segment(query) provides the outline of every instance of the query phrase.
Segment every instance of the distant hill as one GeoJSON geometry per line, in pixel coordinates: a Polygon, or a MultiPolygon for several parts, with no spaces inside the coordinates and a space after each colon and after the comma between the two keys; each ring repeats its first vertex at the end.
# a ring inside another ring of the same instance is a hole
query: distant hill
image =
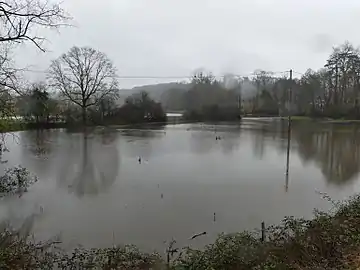
{"type": "Polygon", "coordinates": [[[158,102],[165,103],[162,105],[166,106],[165,93],[166,92],[170,90],[177,89],[177,91],[184,92],[190,89],[190,84],[183,83],[179,83],[173,82],[175,83],[166,83],[150,85],[147,85],[135,87],[131,89],[121,89],[119,92],[119,96],[120,96],[117,103],[120,105],[124,103],[126,98],[131,95],[135,93],[138,93],[144,91],[148,92],[151,98],[158,102]]]}

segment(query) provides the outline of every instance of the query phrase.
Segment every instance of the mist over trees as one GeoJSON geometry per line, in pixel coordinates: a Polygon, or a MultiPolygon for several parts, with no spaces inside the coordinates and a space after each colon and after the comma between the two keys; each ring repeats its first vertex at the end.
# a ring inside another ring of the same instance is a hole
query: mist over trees
{"type": "Polygon", "coordinates": [[[237,90],[239,86],[238,84],[233,85],[232,89],[226,89],[224,84],[217,80],[211,73],[207,74],[200,72],[194,74],[192,78],[190,90],[184,93],[183,99],[185,112],[185,118],[189,120],[204,121],[212,120],[217,121],[237,120],[240,115],[240,111],[239,94],[237,90]]]}
{"type": "Polygon", "coordinates": [[[220,107],[225,106],[232,107],[236,105],[239,99],[241,100],[241,114],[274,116],[292,114],[316,117],[348,118],[355,119],[360,118],[359,98],[360,90],[360,50],[348,42],[335,47],[322,68],[318,70],[309,69],[304,73],[290,81],[289,72],[279,74],[257,69],[250,77],[239,77],[227,75],[218,80],[210,74],[196,74],[187,85],[188,89],[172,88],[162,94],[163,103],[167,110],[182,111],[190,111],[199,110],[204,106],[212,106],[215,111],[215,105],[220,107]],[[230,88],[226,86],[229,78],[236,82],[235,86],[230,88]]]}

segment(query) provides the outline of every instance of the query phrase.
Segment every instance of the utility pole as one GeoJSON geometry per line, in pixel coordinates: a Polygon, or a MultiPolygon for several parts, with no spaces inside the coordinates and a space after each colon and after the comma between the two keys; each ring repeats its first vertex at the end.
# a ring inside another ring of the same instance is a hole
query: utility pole
{"type": "Polygon", "coordinates": [[[336,63],[335,70],[336,70],[335,74],[336,72],[335,85],[335,89],[333,103],[336,107],[338,100],[338,92],[339,94],[338,89],[339,89],[338,70],[338,63],[336,63]]]}
{"type": "MultiPolygon", "coordinates": [[[[287,136],[288,134],[287,140],[288,138],[287,144],[288,142],[287,149],[287,154],[286,171],[286,176],[288,180],[289,168],[289,161],[290,151],[291,133],[291,111],[292,93],[292,69],[290,69],[290,83],[289,87],[288,110],[288,127],[287,136]]],[[[287,182],[286,186],[288,184],[287,182]]]]}

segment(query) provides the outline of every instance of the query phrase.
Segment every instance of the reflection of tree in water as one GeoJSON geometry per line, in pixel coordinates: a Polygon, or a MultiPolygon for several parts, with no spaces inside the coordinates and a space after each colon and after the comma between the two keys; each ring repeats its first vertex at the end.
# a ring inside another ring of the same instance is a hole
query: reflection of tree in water
{"type": "Polygon", "coordinates": [[[265,153],[265,140],[267,131],[260,129],[253,135],[253,150],[254,154],[257,158],[262,159],[265,153]]]}
{"type": "Polygon", "coordinates": [[[22,138],[23,147],[33,155],[39,157],[43,156],[47,156],[52,153],[53,147],[53,143],[54,141],[57,137],[59,131],[57,130],[38,130],[34,131],[25,131],[20,133],[22,138]]]}
{"type": "Polygon", "coordinates": [[[323,174],[330,183],[339,184],[339,185],[352,180],[360,173],[360,138],[357,132],[357,128],[353,126],[352,130],[344,130],[340,127],[336,128],[331,126],[330,130],[326,130],[310,132],[305,130],[301,131],[294,129],[293,135],[299,145],[298,151],[300,156],[305,161],[314,160],[316,164],[320,167],[323,174]]]}
{"type": "Polygon", "coordinates": [[[86,194],[97,194],[106,190],[114,183],[118,174],[119,162],[119,156],[116,144],[116,133],[105,131],[98,134],[89,134],[85,133],[77,134],[73,134],[67,141],[67,145],[64,145],[64,153],[62,156],[62,163],[60,169],[60,173],[58,177],[58,181],[59,185],[66,187],[80,197],[86,194]]]}
{"type": "Polygon", "coordinates": [[[263,123],[259,122],[250,129],[250,134],[252,139],[253,147],[253,153],[257,158],[262,159],[266,152],[267,141],[270,140],[270,141],[278,143],[277,148],[280,152],[286,151],[287,143],[287,123],[283,121],[276,124],[270,122],[268,123],[263,123]]]}
{"type": "Polygon", "coordinates": [[[38,130],[34,131],[24,131],[20,133],[20,144],[22,148],[23,153],[22,157],[24,165],[29,167],[29,169],[36,171],[37,176],[41,178],[48,177],[51,170],[53,164],[52,159],[56,154],[56,148],[61,130],[38,130]]]}
{"type": "MultiPolygon", "coordinates": [[[[300,158],[304,163],[313,162],[320,168],[327,181],[334,184],[341,185],[355,179],[360,171],[360,137],[358,134],[358,127],[354,126],[343,127],[332,125],[316,125],[308,124],[294,124],[292,128],[292,148],[296,149],[300,158]]],[[[260,140],[256,144],[261,144],[267,138],[271,138],[275,133],[281,142],[278,147],[282,152],[286,152],[286,140],[284,140],[284,134],[286,138],[286,133],[283,129],[277,130],[281,132],[265,132],[260,129],[254,131],[254,140],[260,140]]]]}
{"type": "Polygon", "coordinates": [[[219,142],[222,150],[224,154],[230,154],[240,146],[240,129],[238,129],[227,132],[225,135],[219,142]]]}

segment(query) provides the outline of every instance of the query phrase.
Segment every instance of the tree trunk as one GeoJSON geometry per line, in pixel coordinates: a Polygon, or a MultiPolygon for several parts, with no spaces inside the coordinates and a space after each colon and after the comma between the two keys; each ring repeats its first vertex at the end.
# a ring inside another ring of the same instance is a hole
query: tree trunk
{"type": "Polygon", "coordinates": [[[86,107],[82,107],[82,115],[83,125],[85,126],[87,121],[86,120],[86,107]]]}

